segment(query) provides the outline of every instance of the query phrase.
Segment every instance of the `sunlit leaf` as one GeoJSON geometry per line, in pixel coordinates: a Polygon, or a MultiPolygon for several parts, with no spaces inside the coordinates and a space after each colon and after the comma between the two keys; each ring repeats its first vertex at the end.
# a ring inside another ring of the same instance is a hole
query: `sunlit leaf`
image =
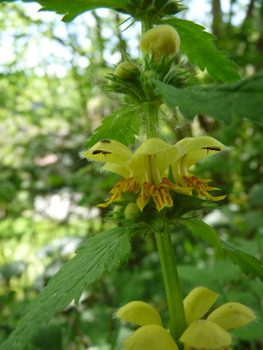
{"type": "Polygon", "coordinates": [[[28,342],[34,333],[56,313],[63,310],[74,298],[77,303],[84,288],[92,283],[105,271],[111,271],[117,268],[126,261],[127,257],[130,252],[130,244],[128,235],[124,233],[124,228],[112,228],[87,240],[82,246],[77,249],[75,257],[60,269],[60,270],[55,276],[51,278],[47,286],[29,306],[25,315],[21,320],[16,328],[7,340],[1,346],[0,350],[15,350],[22,349],[28,342]]]}
{"type": "Polygon", "coordinates": [[[216,82],[220,81],[228,83],[231,82],[239,81],[240,77],[236,70],[238,67],[234,62],[229,59],[229,55],[225,51],[220,51],[215,47],[214,40],[216,39],[212,34],[205,32],[205,28],[193,22],[186,20],[176,18],[170,19],[164,21],[168,24],[173,26],[179,33],[181,41],[181,51],[186,54],[189,60],[192,64],[196,64],[203,72],[206,68],[208,72],[216,82]]]}
{"type": "Polygon", "coordinates": [[[170,108],[177,106],[185,117],[192,120],[194,116],[200,113],[225,122],[230,123],[233,116],[241,118],[246,118],[255,121],[262,122],[263,116],[263,73],[260,73],[237,83],[216,85],[214,85],[207,87],[191,87],[183,89],[178,89],[172,86],[156,80],[153,81],[156,86],[156,93],[163,96],[165,102],[170,108]]]}
{"type": "MultiPolygon", "coordinates": [[[[92,10],[99,8],[106,8],[115,10],[121,12],[125,13],[129,13],[128,8],[129,10],[129,5],[127,0],[68,0],[64,1],[58,0],[36,0],[43,8],[39,11],[53,11],[59,14],[64,15],[63,20],[65,22],[71,22],[74,18],[83,13],[87,11],[92,10]]],[[[6,1],[0,0],[0,2],[13,2],[17,0],[8,0],[6,1]]],[[[23,0],[23,2],[32,2],[32,0],[23,0]]]]}
{"type": "Polygon", "coordinates": [[[135,141],[135,136],[139,134],[140,124],[141,126],[140,120],[139,113],[134,109],[123,107],[104,119],[101,125],[96,129],[94,133],[91,137],[86,143],[86,147],[90,148],[91,147],[98,142],[103,139],[110,139],[118,141],[126,145],[133,144],[135,141]]]}

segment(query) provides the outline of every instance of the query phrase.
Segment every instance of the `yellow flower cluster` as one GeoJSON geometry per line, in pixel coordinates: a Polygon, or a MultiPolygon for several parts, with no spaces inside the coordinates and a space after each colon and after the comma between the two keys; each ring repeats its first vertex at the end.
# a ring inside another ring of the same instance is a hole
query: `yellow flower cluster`
{"type": "Polygon", "coordinates": [[[168,144],[162,140],[156,138],[148,139],[141,144],[134,154],[128,147],[114,140],[102,140],[95,145],[83,155],[89,159],[106,162],[103,169],[122,175],[123,179],[117,182],[113,189],[109,193],[112,195],[108,202],[98,206],[105,207],[111,204],[116,200],[120,200],[123,192],[128,192],[139,193],[137,200],[137,204],[141,212],[148,203],[151,196],[160,212],[164,207],[169,207],[173,206],[173,201],[170,194],[170,190],[183,194],[192,195],[194,189],[198,193],[201,198],[205,197],[214,200],[221,200],[226,196],[213,197],[206,191],[218,190],[207,185],[210,180],[201,179],[188,172],[189,168],[196,163],[206,158],[225,150],[227,147],[212,137],[205,136],[196,138],[185,138],[173,145],[168,144]],[[168,179],[169,167],[171,167],[174,183],[168,179]]]}
{"type": "MultiPolygon", "coordinates": [[[[245,326],[256,318],[255,314],[248,308],[240,303],[232,302],[224,304],[216,309],[205,319],[201,319],[209,310],[218,298],[217,294],[210,290],[204,287],[197,287],[190,292],[184,300],[184,306],[187,324],[187,328],[179,339],[184,345],[185,350],[197,349],[208,350],[232,350],[229,346],[232,341],[232,336],[226,331],[236,329],[245,326]]],[[[171,350],[178,350],[178,346],[168,331],[163,327],[161,318],[158,312],[151,306],[141,301],[133,301],[120,308],[117,313],[117,317],[127,322],[133,323],[140,326],[133,334],[124,341],[125,350],[158,350],[162,349],[171,350]]]]}

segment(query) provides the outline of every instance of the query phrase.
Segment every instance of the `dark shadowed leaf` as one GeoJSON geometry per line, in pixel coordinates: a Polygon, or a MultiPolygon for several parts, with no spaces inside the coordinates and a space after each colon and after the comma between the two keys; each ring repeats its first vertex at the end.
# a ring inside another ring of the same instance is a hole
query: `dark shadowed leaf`
{"type": "Polygon", "coordinates": [[[237,83],[217,85],[206,87],[191,87],[183,89],[178,89],[172,86],[156,80],[153,81],[156,86],[156,93],[163,96],[165,102],[170,108],[178,106],[185,117],[192,120],[194,116],[200,113],[225,122],[230,123],[233,116],[249,119],[253,121],[262,122],[263,116],[263,73],[260,73],[237,83]]]}
{"type": "Polygon", "coordinates": [[[250,274],[263,280],[263,267],[259,260],[253,256],[246,253],[236,248],[230,244],[221,240],[217,235],[216,231],[211,227],[203,222],[199,220],[187,219],[189,220],[182,221],[182,223],[186,224],[188,228],[195,236],[200,237],[206,241],[209,245],[217,250],[221,254],[231,259],[234,264],[238,265],[241,270],[246,274],[250,274]]]}

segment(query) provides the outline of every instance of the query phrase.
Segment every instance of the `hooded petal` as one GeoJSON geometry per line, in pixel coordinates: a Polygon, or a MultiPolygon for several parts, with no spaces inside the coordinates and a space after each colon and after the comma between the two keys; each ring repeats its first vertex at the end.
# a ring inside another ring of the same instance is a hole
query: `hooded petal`
{"type": "Polygon", "coordinates": [[[151,138],[144,141],[136,151],[131,159],[129,163],[129,167],[130,167],[132,171],[142,177],[145,177],[145,169],[148,169],[150,167],[156,167],[160,174],[161,179],[165,171],[168,167],[171,164],[177,159],[179,155],[177,146],[170,145],[164,141],[156,138],[151,138]],[[149,159],[152,160],[149,165],[149,159]],[[152,161],[155,164],[151,164],[152,161]]]}
{"type": "Polygon", "coordinates": [[[125,321],[136,324],[141,326],[150,325],[157,325],[162,326],[162,321],[160,316],[156,309],[144,302],[140,301],[132,301],[127,304],[119,309],[116,316],[125,321]]]}
{"type": "Polygon", "coordinates": [[[117,141],[111,140],[102,140],[96,144],[88,151],[84,153],[84,156],[91,159],[99,161],[108,162],[120,165],[125,167],[127,166],[127,162],[133,155],[132,151],[127,147],[121,143],[117,141]]]}
{"type": "Polygon", "coordinates": [[[124,345],[127,350],[159,350],[163,349],[168,350],[179,350],[178,347],[169,332],[166,331],[163,327],[156,325],[146,325],[138,329],[129,337],[124,341],[124,345]]]}
{"type": "Polygon", "coordinates": [[[111,163],[107,163],[101,168],[103,169],[107,171],[108,171],[119,174],[120,175],[127,179],[128,178],[130,177],[130,173],[129,169],[123,166],[116,164],[111,163]]]}
{"type": "Polygon", "coordinates": [[[217,324],[225,330],[233,330],[245,326],[256,318],[255,314],[247,307],[242,304],[235,302],[229,302],[219,307],[210,314],[207,319],[208,320],[217,324]]]}
{"type": "Polygon", "coordinates": [[[227,147],[217,140],[211,137],[203,136],[204,137],[190,138],[185,138],[176,143],[176,146],[184,148],[184,155],[185,153],[187,158],[184,160],[186,168],[189,169],[193,165],[202,160],[206,158],[216,154],[226,149],[227,147]]]}
{"type": "Polygon", "coordinates": [[[184,343],[190,346],[203,349],[203,348],[212,350],[216,349],[220,349],[221,347],[230,345],[232,341],[231,335],[215,323],[211,322],[207,320],[199,320],[190,324],[183,334],[179,340],[184,343]]]}
{"type": "Polygon", "coordinates": [[[184,306],[187,324],[189,324],[203,317],[206,313],[216,301],[218,297],[218,295],[207,288],[203,287],[199,287],[195,288],[185,297],[184,302],[184,306]]]}

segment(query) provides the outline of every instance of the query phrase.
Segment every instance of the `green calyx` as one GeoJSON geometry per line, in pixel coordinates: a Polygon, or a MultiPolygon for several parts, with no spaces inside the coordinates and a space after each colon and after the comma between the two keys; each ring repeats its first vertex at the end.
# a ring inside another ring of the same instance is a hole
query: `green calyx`
{"type": "Polygon", "coordinates": [[[121,62],[117,67],[116,72],[115,70],[115,75],[121,78],[126,79],[132,79],[135,77],[133,76],[138,76],[140,75],[140,71],[138,67],[133,63],[129,62],[121,62]]]}
{"type": "Polygon", "coordinates": [[[152,22],[155,24],[160,23],[161,18],[169,15],[173,15],[187,8],[188,7],[183,6],[180,1],[172,0],[128,0],[129,5],[131,9],[130,12],[131,16],[133,16],[135,20],[144,20],[147,16],[151,17],[152,22]]]}

